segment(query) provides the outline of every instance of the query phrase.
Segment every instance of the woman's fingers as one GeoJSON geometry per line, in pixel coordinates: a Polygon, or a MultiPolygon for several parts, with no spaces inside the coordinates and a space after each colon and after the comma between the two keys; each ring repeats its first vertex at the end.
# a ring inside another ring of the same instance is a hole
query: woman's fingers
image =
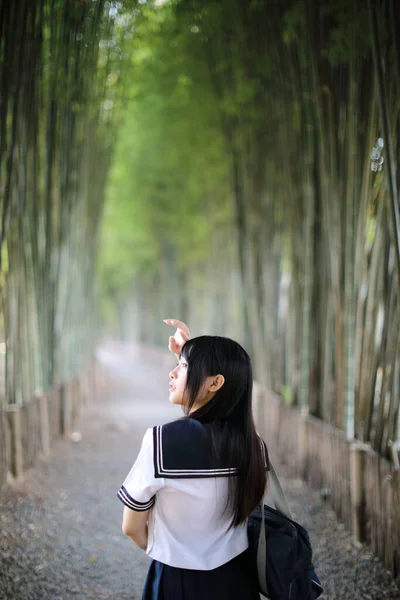
{"type": "Polygon", "coordinates": [[[163,321],[169,325],[176,327],[176,330],[174,336],[170,336],[168,346],[169,350],[173,353],[179,358],[182,348],[186,342],[190,339],[190,332],[188,326],[184,322],[174,319],[167,319],[163,321]]]}
{"type": "Polygon", "coordinates": [[[190,339],[190,337],[184,330],[180,329],[179,330],[180,336],[185,343],[190,339]]]}
{"type": "Polygon", "coordinates": [[[179,320],[175,319],[165,319],[164,322],[169,325],[171,325],[179,329],[185,334],[189,337],[190,335],[190,331],[187,325],[183,322],[179,320]]]}
{"type": "Polygon", "coordinates": [[[176,339],[172,336],[170,336],[169,339],[169,350],[170,350],[175,353],[175,352],[180,351],[180,348],[176,341],[176,339]]]}
{"type": "Polygon", "coordinates": [[[175,355],[178,360],[182,349],[182,344],[178,344],[174,336],[170,336],[169,339],[168,349],[175,355]]]}

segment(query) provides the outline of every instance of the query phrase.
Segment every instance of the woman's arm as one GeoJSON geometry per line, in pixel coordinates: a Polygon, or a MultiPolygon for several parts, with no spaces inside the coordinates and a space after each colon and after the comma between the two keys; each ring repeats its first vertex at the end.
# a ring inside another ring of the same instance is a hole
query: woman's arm
{"type": "Polygon", "coordinates": [[[146,511],[134,511],[124,505],[123,513],[122,530],[124,534],[131,538],[134,543],[141,549],[146,551],[148,540],[148,525],[147,525],[149,517],[150,509],[146,511]]]}

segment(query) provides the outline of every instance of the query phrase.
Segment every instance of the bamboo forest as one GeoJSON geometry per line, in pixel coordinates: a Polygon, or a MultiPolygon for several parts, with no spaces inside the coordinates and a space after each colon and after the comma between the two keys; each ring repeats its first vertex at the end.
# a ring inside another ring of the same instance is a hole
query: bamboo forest
{"type": "MultiPolygon", "coordinates": [[[[193,334],[227,336],[241,343],[250,354],[264,422],[272,429],[268,397],[279,415],[296,415],[296,425],[305,419],[342,437],[349,450],[344,460],[330,446],[326,453],[349,468],[353,444],[381,460],[391,489],[378,525],[369,520],[369,484],[362,490],[355,519],[343,508],[345,496],[354,508],[353,475],[340,475],[344,486],[335,500],[334,484],[318,474],[314,487],[327,489],[338,515],[360,543],[366,541],[395,578],[400,573],[400,3],[391,0],[0,0],[0,380],[2,400],[0,406],[0,487],[8,485],[19,472],[16,432],[22,428],[21,455],[37,452],[25,440],[39,426],[32,416],[15,424],[34,398],[47,397],[46,417],[37,417],[42,425],[52,418],[57,390],[66,388],[89,370],[104,339],[156,349],[168,348],[168,331],[162,319],[177,318],[188,324],[193,334]],[[391,541],[377,540],[379,529],[394,532],[391,541]]],[[[313,481],[313,463],[326,441],[320,441],[295,475],[313,481]]],[[[300,440],[276,440],[276,452],[302,453],[300,440]]],[[[65,431],[69,421],[64,407],[46,446],[65,431]]],[[[48,596],[9,595],[4,598],[43,598],[48,596]]],[[[78,401],[72,390],[72,419],[78,401]]],[[[75,598],[113,597],[78,594],[75,598]]],[[[330,600],[348,597],[329,593],[330,600]]]]}

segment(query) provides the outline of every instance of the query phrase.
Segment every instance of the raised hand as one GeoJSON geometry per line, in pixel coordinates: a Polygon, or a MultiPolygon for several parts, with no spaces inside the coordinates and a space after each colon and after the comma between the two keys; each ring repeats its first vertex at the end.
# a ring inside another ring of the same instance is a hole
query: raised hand
{"type": "Polygon", "coordinates": [[[184,322],[174,319],[165,319],[164,322],[168,325],[176,327],[177,329],[174,335],[169,337],[169,342],[168,346],[169,350],[175,354],[179,358],[180,353],[184,344],[190,339],[190,331],[188,327],[184,322]]]}

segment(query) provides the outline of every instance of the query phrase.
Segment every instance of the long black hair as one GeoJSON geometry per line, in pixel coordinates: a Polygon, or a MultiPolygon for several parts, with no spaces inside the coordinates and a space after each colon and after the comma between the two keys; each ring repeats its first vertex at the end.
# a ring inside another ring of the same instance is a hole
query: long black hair
{"type": "Polygon", "coordinates": [[[233,515],[231,526],[236,526],[244,522],[263,497],[266,484],[266,463],[268,459],[265,446],[255,429],[252,411],[252,388],[253,382],[251,361],[249,355],[240,344],[228,338],[217,336],[201,336],[188,340],[181,350],[181,357],[187,361],[187,379],[184,394],[184,409],[187,417],[196,419],[204,423],[215,423],[215,447],[228,466],[237,469],[238,477],[230,477],[230,491],[228,503],[233,515]],[[197,410],[192,410],[195,404],[205,379],[218,374],[224,375],[225,381],[223,386],[217,391],[212,399],[197,410]]]}

